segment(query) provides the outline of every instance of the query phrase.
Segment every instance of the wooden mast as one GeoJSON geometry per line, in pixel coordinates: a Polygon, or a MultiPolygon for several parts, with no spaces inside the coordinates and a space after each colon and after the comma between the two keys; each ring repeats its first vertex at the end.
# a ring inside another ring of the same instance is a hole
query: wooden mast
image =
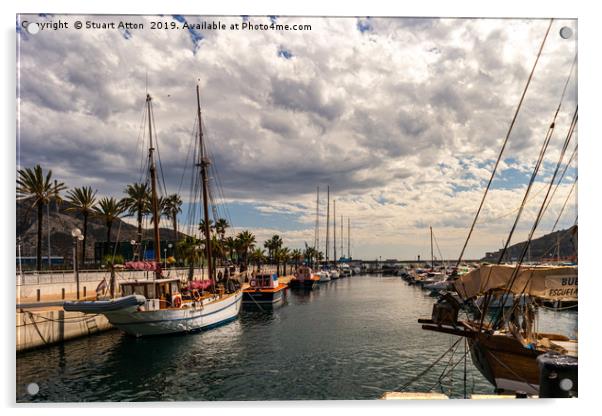
{"type": "Polygon", "coordinates": [[[196,88],[199,138],[199,161],[196,165],[200,167],[201,174],[202,186],[203,209],[204,221],[205,246],[208,268],[208,274],[210,279],[213,279],[214,274],[212,258],[211,241],[209,221],[208,200],[208,182],[207,167],[210,163],[209,159],[205,156],[204,151],[202,124],[199,87],[197,84],[196,88]]]}
{"type": "Polygon", "coordinates": [[[315,232],[315,236],[314,247],[316,250],[316,252],[319,252],[319,184],[317,187],[316,209],[316,217],[315,232]]]}
{"type": "Polygon", "coordinates": [[[344,226],[343,215],[341,215],[341,230],[340,245],[341,251],[340,249],[341,255],[340,253],[341,257],[344,257],[344,226]]]}
{"type": "Polygon", "coordinates": [[[336,268],[337,259],[336,246],[336,200],[333,200],[333,261],[336,268]]]}
{"type": "Polygon", "coordinates": [[[149,166],[151,181],[151,197],[152,213],[154,220],[154,246],[156,267],[155,270],[155,276],[158,280],[161,276],[160,240],[159,227],[158,202],[156,178],[156,168],[153,153],[154,153],[152,128],[151,95],[147,94],[146,100],[148,113],[149,133],[149,166]]]}
{"type": "Polygon", "coordinates": [[[348,217],[348,241],[347,252],[347,256],[350,260],[351,259],[350,248],[350,217],[348,217]]]}
{"type": "Polygon", "coordinates": [[[431,256],[431,271],[434,270],[434,261],[433,242],[433,235],[432,226],[430,226],[430,238],[431,256]]]}
{"type": "Polygon", "coordinates": [[[329,201],[330,203],[329,194],[329,186],[328,184],[327,191],[327,216],[326,239],[325,258],[327,264],[329,260],[329,201]]]}

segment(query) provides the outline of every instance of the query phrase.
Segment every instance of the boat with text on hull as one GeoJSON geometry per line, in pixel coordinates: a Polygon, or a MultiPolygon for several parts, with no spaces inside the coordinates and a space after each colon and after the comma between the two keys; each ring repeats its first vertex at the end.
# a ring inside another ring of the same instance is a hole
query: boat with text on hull
{"type": "Polygon", "coordinates": [[[265,273],[260,272],[253,276],[249,282],[250,287],[243,290],[243,306],[248,307],[256,307],[273,306],[282,303],[286,296],[287,284],[279,282],[277,274],[265,273]]]}
{"type": "Polygon", "coordinates": [[[577,301],[577,267],[517,267],[505,265],[485,265],[456,279],[453,283],[453,289],[458,296],[452,298],[451,293],[444,294],[434,306],[431,319],[419,319],[423,329],[461,336],[467,339],[473,363],[486,379],[492,383],[498,391],[523,392],[530,394],[538,394],[540,385],[540,371],[537,360],[540,355],[552,353],[576,359],[578,355],[578,341],[562,334],[537,332],[535,302],[522,300],[526,297],[553,300],[577,301]],[[481,296],[486,296],[479,302],[481,313],[473,319],[458,320],[458,314],[463,304],[474,301],[481,296]],[[500,312],[490,316],[484,314],[495,301],[500,312]]]}

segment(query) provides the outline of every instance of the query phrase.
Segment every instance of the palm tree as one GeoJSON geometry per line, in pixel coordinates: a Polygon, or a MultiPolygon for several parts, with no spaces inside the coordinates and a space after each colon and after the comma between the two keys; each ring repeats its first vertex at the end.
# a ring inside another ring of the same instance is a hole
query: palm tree
{"type": "Polygon", "coordinates": [[[274,254],[275,250],[281,248],[283,243],[282,238],[278,235],[273,235],[271,239],[267,240],[264,244],[264,248],[268,249],[268,255],[270,259],[270,261],[274,261],[274,254]]]}
{"type": "Polygon", "coordinates": [[[40,165],[36,165],[33,169],[29,168],[19,170],[17,181],[17,200],[32,200],[31,208],[37,208],[37,241],[36,252],[37,256],[36,263],[36,269],[41,271],[42,243],[43,210],[44,206],[54,200],[60,203],[61,199],[60,192],[66,188],[63,182],[52,181],[52,172],[50,169],[45,177],[40,165]]]}
{"type": "Polygon", "coordinates": [[[84,267],[86,258],[88,219],[90,215],[94,212],[94,207],[96,203],[96,190],[93,191],[90,186],[72,188],[71,190],[67,191],[67,200],[70,205],[66,210],[67,211],[74,212],[83,215],[83,247],[81,261],[82,268],[84,267]]]}
{"type": "Polygon", "coordinates": [[[106,239],[107,243],[111,243],[111,231],[113,223],[125,212],[125,207],[122,200],[118,201],[113,197],[104,197],[99,200],[97,205],[94,209],[93,215],[102,219],[105,223],[107,230],[107,237],[106,239]]]}
{"type": "Polygon", "coordinates": [[[250,261],[256,266],[256,270],[259,271],[262,263],[266,261],[267,259],[265,255],[265,250],[264,250],[260,248],[256,248],[250,253],[249,257],[250,261]]]}
{"type": "Polygon", "coordinates": [[[286,247],[282,248],[277,248],[274,253],[274,256],[276,260],[277,264],[277,272],[279,276],[280,274],[280,263],[284,264],[283,265],[282,276],[286,275],[286,266],[288,261],[290,257],[290,249],[286,247]]]}
{"type": "MultiPolygon", "coordinates": [[[[203,235],[204,239],[208,238],[207,237],[205,234],[205,221],[206,220],[202,219],[199,224],[199,229],[203,235]]],[[[215,228],[212,220],[210,218],[209,221],[209,232],[211,235],[214,229],[215,228]]]]}
{"type": "Polygon", "coordinates": [[[293,249],[290,256],[292,260],[293,260],[295,265],[295,268],[296,270],[299,266],[303,258],[303,251],[300,249],[293,249]]]}
{"type": "Polygon", "coordinates": [[[194,273],[194,264],[202,258],[202,243],[199,239],[190,236],[186,236],[186,238],[177,243],[176,248],[178,254],[178,258],[182,259],[189,266],[188,275],[188,280],[192,281],[194,273]]]}
{"type": "Polygon", "coordinates": [[[228,251],[230,259],[231,262],[234,263],[234,255],[237,251],[239,247],[238,245],[239,241],[238,239],[231,237],[227,237],[224,241],[224,246],[228,251]]]}
{"type": "Polygon", "coordinates": [[[256,241],[255,236],[247,230],[240,232],[237,236],[238,244],[242,255],[242,259],[245,267],[248,267],[248,256],[249,250],[253,249],[255,245],[256,241]]]}
{"type": "Polygon", "coordinates": [[[151,212],[151,201],[149,195],[149,188],[147,183],[136,183],[127,185],[124,192],[127,196],[123,200],[123,204],[128,211],[129,215],[137,215],[137,225],[138,245],[142,240],[142,225],[143,217],[151,212]]]}
{"type": "MultiPolygon", "coordinates": [[[[159,225],[162,218],[163,217],[169,217],[167,213],[166,206],[166,200],[163,196],[159,196],[157,202],[157,208],[158,212],[157,212],[159,219],[159,225]]],[[[151,216],[151,223],[154,224],[155,220],[154,215],[151,216]]],[[[150,213],[152,214],[152,200],[150,196],[149,195],[149,199],[151,199],[151,211],[150,213]]]]}
{"type": "Polygon", "coordinates": [[[223,218],[219,218],[216,222],[215,225],[215,229],[217,233],[220,237],[220,240],[224,240],[226,231],[230,226],[230,225],[227,220],[223,218]]]}
{"type": "Polygon", "coordinates": [[[178,237],[177,220],[177,215],[182,212],[181,208],[183,203],[179,195],[177,194],[171,194],[165,199],[164,214],[173,221],[172,222],[174,233],[174,241],[177,241],[178,237]]]}

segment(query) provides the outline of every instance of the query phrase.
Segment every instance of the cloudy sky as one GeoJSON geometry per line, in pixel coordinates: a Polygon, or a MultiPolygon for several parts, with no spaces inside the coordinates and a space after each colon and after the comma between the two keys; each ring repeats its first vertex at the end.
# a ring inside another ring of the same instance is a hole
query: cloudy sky
{"type": "MultiPolygon", "coordinates": [[[[126,16],[23,15],[20,20],[69,23],[68,30],[45,29],[32,36],[18,25],[18,167],[41,165],[69,186],[91,185],[102,195],[121,196],[124,185],[140,180],[144,145],[140,132],[146,89],[152,96],[163,171],[168,192],[179,192],[188,199],[190,167],[184,172],[196,116],[195,85],[200,84],[207,143],[222,186],[228,214],[236,230],[251,229],[260,242],[277,232],[291,248],[314,242],[316,187],[321,186],[321,212],[325,215],[327,184],[337,202],[337,216],[351,217],[353,257],[411,258],[430,256],[428,226],[432,225],[443,257],[455,258],[459,253],[546,30],[548,20],[369,18],[126,16]],[[75,30],[72,25],[77,21],[142,23],[145,29],[75,30]],[[215,21],[226,24],[227,30],[151,30],[151,22],[181,25],[215,21]],[[257,30],[228,30],[232,23],[311,25],[311,31],[257,30]]],[[[555,20],[501,164],[465,257],[476,258],[500,247],[508,233],[575,58],[577,23],[571,20],[555,20]],[[571,27],[574,35],[568,40],[558,35],[561,27],[571,27]]],[[[513,242],[523,238],[532,223],[560,153],[577,100],[575,71],[561,108],[543,168],[513,242]]],[[[549,233],[577,175],[575,157],[537,233],[549,233]]],[[[558,227],[571,226],[576,218],[575,191],[558,227]]],[[[325,217],[321,218],[321,237],[324,246],[325,217]]],[[[566,160],[576,145],[576,136],[567,150],[566,160]]]]}

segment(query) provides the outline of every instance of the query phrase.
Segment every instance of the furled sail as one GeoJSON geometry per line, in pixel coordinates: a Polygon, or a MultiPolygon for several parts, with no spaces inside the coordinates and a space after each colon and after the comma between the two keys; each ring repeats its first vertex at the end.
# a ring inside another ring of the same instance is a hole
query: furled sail
{"type": "Polygon", "coordinates": [[[508,265],[484,265],[460,277],[454,281],[454,289],[464,299],[469,299],[485,293],[491,290],[508,290],[512,293],[517,294],[524,293],[531,296],[555,300],[577,300],[577,266],[521,266],[515,276],[516,267],[508,265]]]}

